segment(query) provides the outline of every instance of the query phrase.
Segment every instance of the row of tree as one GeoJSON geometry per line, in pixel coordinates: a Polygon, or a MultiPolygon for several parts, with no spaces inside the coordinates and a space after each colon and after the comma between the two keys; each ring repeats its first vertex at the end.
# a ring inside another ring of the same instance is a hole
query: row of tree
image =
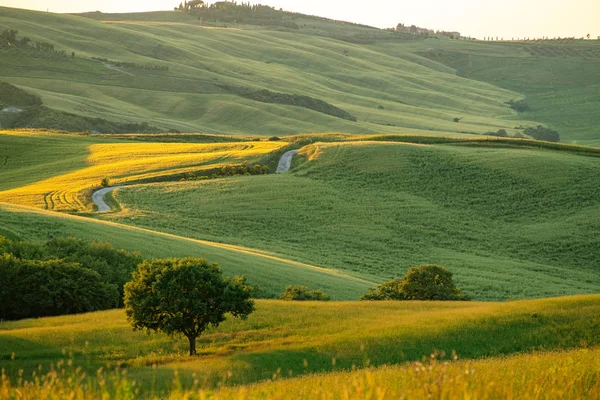
{"type": "Polygon", "coordinates": [[[299,29],[298,25],[291,20],[297,18],[291,13],[284,12],[282,9],[277,10],[271,7],[256,4],[244,3],[238,4],[234,2],[224,1],[219,1],[209,5],[201,0],[183,1],[175,10],[191,13],[200,20],[210,22],[246,24],[264,26],[279,26],[291,29],[299,29]]]}

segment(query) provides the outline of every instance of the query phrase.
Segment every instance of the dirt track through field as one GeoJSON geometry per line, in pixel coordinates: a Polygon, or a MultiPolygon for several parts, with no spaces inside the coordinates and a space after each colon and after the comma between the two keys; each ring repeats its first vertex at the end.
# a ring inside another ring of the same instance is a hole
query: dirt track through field
{"type": "Polygon", "coordinates": [[[117,189],[124,187],[125,186],[117,186],[115,187],[110,187],[101,189],[97,191],[92,194],[92,200],[97,206],[97,212],[102,213],[107,212],[111,210],[109,205],[105,202],[104,197],[106,194],[111,192],[117,189]]]}
{"type": "MultiPolygon", "coordinates": [[[[93,203],[97,205],[97,212],[102,213],[109,212],[111,209],[109,205],[105,202],[104,197],[107,194],[117,189],[123,188],[125,186],[116,186],[114,187],[109,187],[105,188],[95,191],[92,195],[92,199],[93,203]]],[[[292,150],[283,154],[280,159],[276,172],[277,173],[285,173],[290,169],[293,156],[299,151],[297,150],[292,150]]]]}
{"type": "Polygon", "coordinates": [[[280,159],[276,172],[277,173],[284,173],[288,171],[290,169],[293,156],[298,153],[298,150],[292,150],[283,154],[280,159]]]}

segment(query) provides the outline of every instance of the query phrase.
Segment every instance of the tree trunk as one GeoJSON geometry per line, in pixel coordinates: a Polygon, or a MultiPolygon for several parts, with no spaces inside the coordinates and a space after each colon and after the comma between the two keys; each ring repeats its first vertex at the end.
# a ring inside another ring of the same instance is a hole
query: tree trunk
{"type": "Polygon", "coordinates": [[[192,356],[196,355],[196,337],[188,336],[189,344],[190,347],[189,352],[190,356],[192,356]]]}

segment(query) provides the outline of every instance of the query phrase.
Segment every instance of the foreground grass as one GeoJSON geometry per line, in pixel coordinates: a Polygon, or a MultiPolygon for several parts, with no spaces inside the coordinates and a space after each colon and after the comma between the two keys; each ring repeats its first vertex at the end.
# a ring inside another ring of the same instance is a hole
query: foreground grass
{"type": "Polygon", "coordinates": [[[33,178],[26,173],[34,164],[37,170],[48,170],[33,176],[42,177],[44,173],[49,178],[0,192],[0,202],[7,202],[58,211],[84,211],[92,209],[89,199],[90,190],[99,188],[102,178],[108,178],[111,185],[119,185],[141,180],[158,179],[200,170],[219,168],[226,164],[239,164],[245,161],[255,162],[268,154],[285,146],[286,142],[249,142],[202,144],[180,143],[110,143],[111,139],[101,138],[96,139],[83,136],[67,135],[65,140],[62,135],[34,132],[0,131],[0,139],[5,145],[1,152],[6,153],[4,167],[9,170],[9,184],[14,187],[19,183],[30,182],[33,178]],[[67,147],[66,157],[58,152],[62,151],[63,147],[67,147]],[[53,163],[59,164],[55,170],[53,163]],[[45,148],[42,152],[38,147],[45,148]]]}
{"type": "Polygon", "coordinates": [[[81,365],[84,371],[93,375],[98,368],[127,367],[129,378],[137,381],[143,392],[170,390],[175,371],[179,371],[179,379],[184,388],[190,388],[196,379],[205,389],[221,384],[231,385],[252,383],[278,376],[295,376],[310,373],[347,370],[357,367],[391,365],[417,360],[438,350],[451,355],[453,350],[462,359],[493,357],[537,350],[551,351],[599,346],[600,332],[595,318],[600,309],[600,299],[597,295],[505,303],[450,303],[428,302],[336,303],[296,303],[276,301],[258,301],[256,312],[246,321],[229,320],[217,329],[212,329],[199,339],[199,357],[186,357],[186,341],[159,334],[148,335],[132,331],[121,310],[80,315],[2,323],[0,327],[0,354],[8,376],[16,377],[19,370],[24,369],[24,377],[30,377],[33,370],[38,374],[71,354],[75,365],[81,365]]]}
{"type": "Polygon", "coordinates": [[[379,281],[403,275],[410,266],[433,262],[445,265],[454,272],[461,288],[478,300],[499,300],[597,292],[600,285],[597,268],[600,244],[600,166],[597,157],[513,146],[451,145],[424,145],[390,142],[317,143],[303,148],[295,170],[287,174],[204,182],[167,183],[136,186],[120,191],[115,198],[128,209],[138,210],[137,214],[113,214],[102,218],[206,240],[218,240],[277,253],[286,258],[334,268],[379,281]]]}
{"type": "MultiPolygon", "coordinates": [[[[553,352],[539,352],[506,357],[497,357],[474,361],[447,361],[438,359],[436,353],[424,361],[401,366],[387,366],[357,371],[310,375],[298,378],[284,379],[278,374],[273,375],[272,381],[232,388],[224,388],[214,391],[200,388],[182,389],[176,377],[171,392],[159,398],[172,399],[319,399],[355,399],[372,400],[395,399],[463,399],[467,398],[486,399],[512,398],[527,399],[591,399],[600,397],[600,368],[597,361],[600,356],[600,347],[589,349],[553,352]]],[[[125,371],[119,370],[112,373],[100,372],[96,375],[99,381],[87,383],[85,374],[66,363],[45,375],[37,376],[33,382],[27,381],[14,384],[4,374],[0,381],[0,394],[3,398],[47,400],[60,398],[79,399],[128,399],[132,397],[157,398],[153,392],[143,394],[135,381],[130,381],[125,371]]]]}

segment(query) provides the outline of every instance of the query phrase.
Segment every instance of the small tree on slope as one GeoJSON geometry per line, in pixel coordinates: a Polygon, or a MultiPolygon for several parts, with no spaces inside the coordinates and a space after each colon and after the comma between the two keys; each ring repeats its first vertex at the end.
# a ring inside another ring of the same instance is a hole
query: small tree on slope
{"type": "Polygon", "coordinates": [[[206,260],[197,258],[157,260],[140,264],[137,271],[133,273],[133,280],[125,284],[125,303],[127,319],[132,323],[134,330],[143,329],[150,331],[160,331],[171,335],[180,333],[188,338],[190,355],[196,355],[196,338],[210,326],[217,326],[225,320],[225,315],[229,313],[236,317],[244,319],[254,311],[254,303],[251,299],[251,288],[247,285],[245,277],[236,277],[232,279],[224,277],[217,264],[209,265],[206,260]]]}
{"type": "Polygon", "coordinates": [[[383,283],[376,288],[369,288],[370,292],[362,296],[360,300],[470,300],[455,285],[452,278],[453,274],[444,267],[433,264],[429,264],[411,268],[402,279],[395,279],[391,281],[383,283]]]}

